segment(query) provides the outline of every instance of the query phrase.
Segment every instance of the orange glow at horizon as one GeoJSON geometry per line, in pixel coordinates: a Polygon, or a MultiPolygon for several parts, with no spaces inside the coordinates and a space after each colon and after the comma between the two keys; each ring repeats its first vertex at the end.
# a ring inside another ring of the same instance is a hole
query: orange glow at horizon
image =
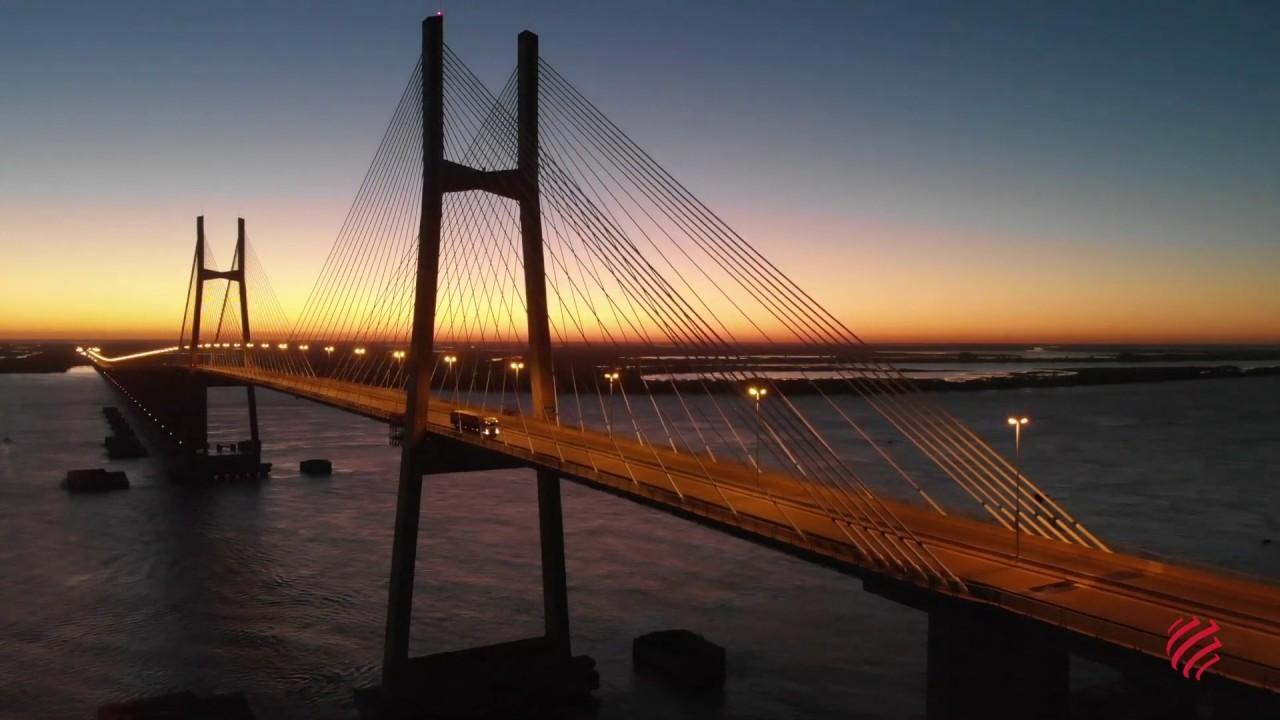
{"type": "MultiPolygon", "coordinates": [[[[1213,246],[1161,247],[986,236],[884,223],[777,218],[759,223],[758,232],[747,235],[763,253],[866,342],[879,343],[1280,343],[1280,290],[1275,279],[1280,263],[1280,248],[1262,247],[1219,253],[1213,246]]],[[[8,238],[41,238],[40,242],[7,243],[0,297],[0,339],[100,340],[145,339],[176,341],[186,295],[193,242],[194,218],[165,208],[139,223],[121,208],[92,207],[74,218],[36,212],[2,228],[8,238]],[[86,246],[80,241],[91,234],[96,242],[86,246]]],[[[285,311],[295,320],[310,292],[341,216],[332,204],[301,203],[247,215],[251,238],[285,311]]],[[[231,258],[236,212],[205,213],[210,239],[222,266],[231,258]]],[[[758,340],[745,326],[731,328],[740,341],[758,340]]],[[[754,318],[767,333],[779,329],[771,317],[754,318]]]]}

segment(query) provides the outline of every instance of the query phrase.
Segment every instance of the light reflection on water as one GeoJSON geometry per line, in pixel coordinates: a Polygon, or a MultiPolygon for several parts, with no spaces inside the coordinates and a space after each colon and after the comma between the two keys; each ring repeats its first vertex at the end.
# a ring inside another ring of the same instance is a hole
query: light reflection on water
{"type": "MultiPolygon", "coordinates": [[[[170,487],[152,461],[103,461],[101,404],[123,405],[92,372],[0,377],[0,478],[0,716],[84,717],[106,700],[177,689],[246,691],[262,717],[351,717],[349,688],[377,679],[398,454],[387,446],[386,427],[282,395],[261,392],[264,451],[277,468],[268,483],[201,490],[170,487]],[[56,488],[65,469],[98,466],[124,468],[135,485],[129,492],[71,498],[56,488]],[[298,476],[297,461],[313,456],[332,458],[337,472],[323,481],[298,476]]],[[[908,718],[923,716],[925,617],[866,593],[855,580],[598,492],[565,484],[565,516],[575,648],[601,661],[603,718],[688,716],[691,705],[630,671],[630,639],[659,627],[689,627],[728,647],[731,677],[722,703],[695,706],[707,717],[908,718]]],[[[1280,579],[1280,377],[1118,386],[980,392],[941,396],[942,402],[1000,448],[1012,444],[1003,422],[1009,411],[1033,416],[1025,447],[1027,472],[1102,538],[1280,579]]],[[[415,655],[532,635],[541,628],[535,494],[529,472],[508,471],[468,476],[432,476],[426,482],[414,633],[415,655]]],[[[242,391],[214,391],[211,429],[229,438],[243,435],[242,391]]]]}

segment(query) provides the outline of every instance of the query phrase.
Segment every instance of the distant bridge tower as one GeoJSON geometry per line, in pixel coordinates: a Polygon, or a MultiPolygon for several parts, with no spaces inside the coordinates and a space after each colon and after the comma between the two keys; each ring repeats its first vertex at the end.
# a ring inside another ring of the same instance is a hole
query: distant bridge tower
{"type": "MultiPolygon", "coordinates": [[[[454,163],[444,158],[443,16],[424,19],[422,34],[422,76],[423,177],[417,273],[408,368],[409,373],[383,663],[383,687],[393,693],[408,659],[409,632],[423,474],[432,470],[422,461],[426,444],[444,193],[481,190],[511,199],[519,204],[528,322],[530,379],[535,417],[553,421],[557,415],[552,365],[539,186],[538,103],[538,36],[525,30],[518,37],[517,165],[512,169],[486,171],[454,163]]],[[[554,652],[566,658],[570,651],[560,486],[560,478],[554,471],[537,470],[544,595],[545,635],[554,652]]]]}
{"type": "MultiPolygon", "coordinates": [[[[231,270],[219,271],[206,267],[204,216],[198,216],[196,226],[197,234],[194,264],[194,285],[195,297],[191,327],[189,367],[195,369],[199,359],[202,331],[201,325],[204,302],[204,290],[206,281],[222,279],[238,284],[241,333],[241,343],[246,366],[250,357],[246,349],[251,337],[245,275],[246,239],[244,218],[238,218],[237,240],[231,270]]],[[[183,421],[183,440],[188,458],[203,451],[207,442],[207,383],[192,372],[190,376],[188,402],[183,421]]],[[[260,450],[260,440],[255,389],[252,384],[246,384],[252,450],[256,455],[260,450]]]]}

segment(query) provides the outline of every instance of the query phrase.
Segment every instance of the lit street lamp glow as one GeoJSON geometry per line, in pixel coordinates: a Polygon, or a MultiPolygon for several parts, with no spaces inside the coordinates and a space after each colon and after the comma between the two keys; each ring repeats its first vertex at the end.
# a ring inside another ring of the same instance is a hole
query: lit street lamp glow
{"type": "Polygon", "coordinates": [[[509,365],[511,369],[515,371],[515,381],[513,387],[513,391],[518,411],[520,406],[519,391],[519,376],[520,372],[525,366],[525,362],[516,360],[518,361],[511,361],[509,365]]]}
{"type": "MultiPolygon", "coordinates": [[[[458,359],[454,354],[445,354],[442,359],[446,365],[445,375],[442,386],[447,385],[449,375],[458,359]]],[[[454,402],[455,406],[457,403],[458,387],[458,383],[455,382],[454,402]]]]}
{"type": "Polygon", "coordinates": [[[1015,429],[1015,473],[1016,477],[1015,484],[1015,558],[1020,557],[1021,475],[1021,436],[1022,428],[1029,423],[1029,418],[1022,416],[1011,416],[1007,418],[1007,423],[1015,429]]]}
{"type": "Polygon", "coordinates": [[[760,461],[761,427],[762,423],[761,410],[761,402],[768,393],[767,388],[755,386],[750,386],[747,390],[749,396],[753,399],[755,407],[756,421],[755,460],[758,483],[761,470],[760,461]]]}
{"type": "Polygon", "coordinates": [[[609,432],[612,433],[611,420],[609,413],[612,405],[613,390],[614,384],[620,377],[618,370],[603,373],[603,378],[609,382],[609,404],[606,408],[605,416],[606,426],[609,432]]]}

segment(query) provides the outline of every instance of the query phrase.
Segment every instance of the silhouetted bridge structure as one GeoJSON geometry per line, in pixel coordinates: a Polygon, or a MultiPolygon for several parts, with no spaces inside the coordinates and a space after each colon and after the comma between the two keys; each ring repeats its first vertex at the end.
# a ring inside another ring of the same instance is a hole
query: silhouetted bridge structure
{"type": "Polygon", "coordinates": [[[216,270],[200,219],[190,292],[179,339],[172,347],[128,357],[90,356],[155,420],[181,471],[208,476],[205,394],[209,385],[247,386],[251,438],[235,450],[254,465],[259,447],[254,388],[269,388],[399,427],[401,464],[380,708],[422,700],[418,687],[433,665],[408,658],[409,623],[423,474],[512,467],[535,469],[539,503],[546,630],[540,657],[569,661],[570,643],[559,482],[564,477],[862,577],[866,589],[929,613],[929,717],[1063,717],[1068,707],[1068,655],[1076,653],[1148,675],[1170,693],[1247,705],[1280,690],[1280,590],[1264,582],[1115,552],[995,450],[887,363],[699,201],[538,55],[536,35],[521,33],[517,69],[495,97],[443,43],[442,17],[423,22],[424,49],[302,315],[287,322],[246,237],[242,220],[230,269],[216,270]],[[1198,659],[1199,683],[1170,669],[1166,646],[1172,623],[1192,615],[1217,621],[1222,646],[1198,659]],[[478,433],[459,416],[496,419],[500,435],[478,433]],[[964,502],[986,513],[985,519],[965,514],[964,502]]]}

